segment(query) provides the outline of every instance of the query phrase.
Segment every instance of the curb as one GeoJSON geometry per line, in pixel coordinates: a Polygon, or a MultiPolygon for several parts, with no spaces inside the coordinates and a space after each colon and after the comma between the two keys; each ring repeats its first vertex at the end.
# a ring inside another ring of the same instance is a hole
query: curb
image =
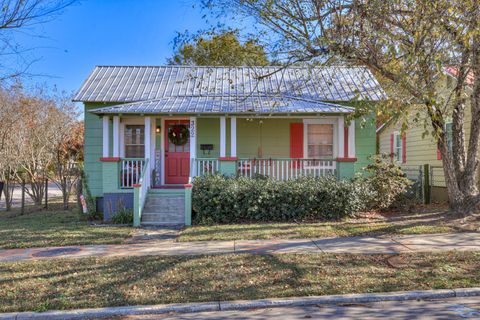
{"type": "Polygon", "coordinates": [[[118,316],[176,313],[187,313],[254,309],[261,308],[318,305],[328,305],[358,303],[368,303],[386,301],[400,301],[430,299],[441,299],[448,298],[480,296],[480,287],[476,288],[467,288],[434,290],[379,293],[355,294],[320,296],[294,297],[292,298],[278,298],[254,300],[229,301],[223,302],[222,301],[199,303],[170,304],[145,306],[112,307],[92,309],[82,309],[66,311],[30,312],[6,313],[0,313],[0,320],[14,320],[33,319],[37,320],[50,319],[79,319],[102,318],[118,316]]]}

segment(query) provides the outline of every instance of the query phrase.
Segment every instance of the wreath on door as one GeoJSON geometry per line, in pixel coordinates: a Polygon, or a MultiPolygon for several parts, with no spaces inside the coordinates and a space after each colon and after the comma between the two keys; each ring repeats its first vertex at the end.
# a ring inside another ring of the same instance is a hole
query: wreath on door
{"type": "Polygon", "coordinates": [[[170,142],[177,146],[181,146],[185,145],[188,141],[189,135],[189,131],[186,125],[175,125],[171,127],[170,126],[168,133],[168,138],[170,142]]]}

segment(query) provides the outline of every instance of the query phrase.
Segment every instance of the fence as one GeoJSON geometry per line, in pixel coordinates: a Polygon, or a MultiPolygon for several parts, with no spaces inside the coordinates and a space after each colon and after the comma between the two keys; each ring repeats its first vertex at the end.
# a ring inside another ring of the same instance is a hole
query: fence
{"type": "Polygon", "coordinates": [[[425,185],[426,181],[424,172],[425,172],[424,166],[402,166],[402,170],[405,174],[408,179],[413,183],[407,192],[407,195],[412,198],[421,203],[427,203],[429,199],[426,195],[425,190],[425,185]]]}

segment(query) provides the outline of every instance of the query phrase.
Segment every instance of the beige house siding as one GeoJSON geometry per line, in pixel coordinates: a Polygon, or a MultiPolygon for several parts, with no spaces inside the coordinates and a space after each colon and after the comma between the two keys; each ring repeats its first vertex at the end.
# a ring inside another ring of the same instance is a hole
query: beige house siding
{"type": "MultiPolygon", "coordinates": [[[[399,164],[402,166],[418,166],[428,164],[433,167],[432,172],[432,185],[439,187],[445,187],[445,182],[441,160],[437,160],[437,146],[436,142],[431,135],[422,136],[425,131],[432,131],[431,124],[424,128],[424,121],[420,121],[416,124],[411,124],[414,122],[409,120],[409,127],[406,131],[406,163],[399,164]]],[[[378,147],[380,154],[390,154],[390,135],[396,131],[400,131],[401,123],[391,123],[381,130],[378,136],[379,145],[378,147]]],[[[468,137],[470,136],[471,122],[471,112],[468,101],[466,101],[465,116],[464,126],[467,146],[468,146],[468,137]]],[[[442,84],[449,87],[455,84],[451,77],[445,77],[446,81],[439,85],[438,90],[442,90],[442,84]]],[[[467,93],[470,94],[471,90],[467,89],[467,93]]]]}

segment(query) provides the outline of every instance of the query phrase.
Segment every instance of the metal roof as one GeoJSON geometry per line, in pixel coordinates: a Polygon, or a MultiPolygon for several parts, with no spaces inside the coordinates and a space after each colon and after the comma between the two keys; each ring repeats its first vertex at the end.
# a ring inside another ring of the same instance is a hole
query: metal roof
{"type": "Polygon", "coordinates": [[[75,96],[73,101],[92,102],[132,102],[152,100],[174,97],[199,96],[205,97],[218,96],[226,97],[274,95],[284,95],[322,101],[349,101],[355,99],[376,101],[386,99],[386,95],[373,75],[366,67],[331,66],[325,67],[290,67],[286,68],[276,67],[210,67],[188,66],[98,66],[93,71],[75,96]]]}
{"type": "Polygon", "coordinates": [[[207,113],[228,113],[232,114],[239,113],[263,114],[278,113],[349,113],[354,112],[353,108],[330,103],[323,102],[290,97],[283,97],[253,96],[242,98],[215,96],[204,97],[194,96],[184,96],[180,97],[170,97],[111,106],[90,110],[90,112],[100,114],[124,114],[133,113],[137,114],[141,113],[145,114],[160,113],[180,113],[184,114],[207,113]]]}

